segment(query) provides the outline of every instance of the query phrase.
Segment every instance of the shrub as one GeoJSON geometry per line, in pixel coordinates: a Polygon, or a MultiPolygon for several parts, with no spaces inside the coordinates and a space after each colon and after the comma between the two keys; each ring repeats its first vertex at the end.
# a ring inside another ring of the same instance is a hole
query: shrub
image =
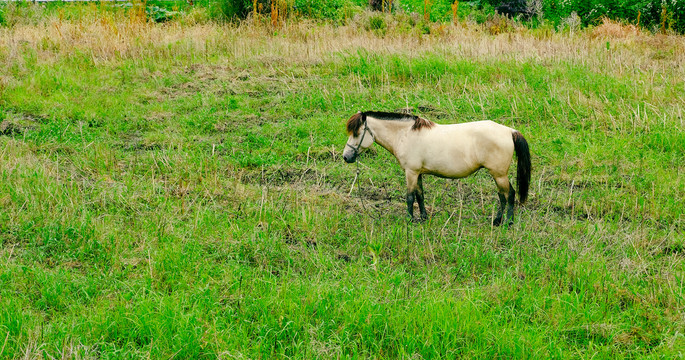
{"type": "Polygon", "coordinates": [[[212,18],[223,20],[238,19],[244,19],[252,10],[253,4],[253,0],[219,0],[213,1],[207,0],[202,4],[208,7],[212,18]]]}
{"type": "Polygon", "coordinates": [[[493,35],[497,35],[503,33],[508,33],[514,30],[513,20],[508,17],[504,15],[498,14],[494,14],[485,22],[485,26],[488,32],[493,35]]]}
{"type": "Polygon", "coordinates": [[[257,8],[256,11],[262,15],[271,15],[272,5],[279,10],[279,17],[283,13],[296,16],[317,19],[342,20],[351,17],[357,10],[361,9],[358,5],[359,0],[328,0],[324,1],[314,0],[218,0],[214,1],[210,0],[204,0],[201,4],[209,8],[212,18],[225,20],[238,19],[245,19],[255,11],[255,4],[257,8]]]}
{"type": "Polygon", "coordinates": [[[46,6],[35,3],[19,1],[17,2],[0,2],[0,26],[4,26],[11,27],[17,24],[36,24],[43,21],[46,6]]]}
{"type": "Polygon", "coordinates": [[[663,23],[665,27],[680,32],[685,31],[685,0],[636,0],[632,1],[614,0],[543,0],[543,11],[545,18],[557,24],[566,19],[575,11],[582,20],[583,25],[597,24],[601,23],[603,18],[607,18],[615,20],[624,20],[634,24],[638,24],[649,29],[656,29],[663,23]]]}
{"type": "Polygon", "coordinates": [[[397,1],[398,0],[369,0],[369,6],[373,11],[390,12],[394,11],[396,9],[397,1]]]}
{"type": "Polygon", "coordinates": [[[148,18],[149,19],[155,22],[165,22],[173,19],[177,17],[182,14],[181,12],[167,9],[167,8],[155,5],[147,6],[145,11],[148,18]]]}
{"type": "Polygon", "coordinates": [[[294,0],[293,5],[293,10],[301,16],[316,19],[327,19],[339,21],[350,17],[361,9],[358,4],[351,0],[329,0],[325,1],[315,0],[294,0]]]}
{"type": "Polygon", "coordinates": [[[387,24],[383,15],[377,14],[373,14],[375,15],[370,16],[368,20],[368,25],[365,26],[366,30],[371,31],[379,35],[384,35],[387,29],[387,24]]]}
{"type": "Polygon", "coordinates": [[[496,9],[500,14],[511,16],[512,18],[520,15],[525,18],[529,18],[533,15],[533,6],[529,6],[529,4],[533,4],[534,2],[530,0],[507,0],[498,5],[496,9]]]}
{"type": "Polygon", "coordinates": [[[557,28],[561,32],[565,31],[572,34],[575,32],[579,31],[582,24],[582,21],[575,11],[570,14],[570,16],[562,20],[557,28]]]}

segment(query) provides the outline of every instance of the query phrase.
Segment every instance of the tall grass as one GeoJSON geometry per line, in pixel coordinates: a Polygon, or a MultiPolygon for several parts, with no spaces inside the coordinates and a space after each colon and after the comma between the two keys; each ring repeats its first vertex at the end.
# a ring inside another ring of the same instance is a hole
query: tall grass
{"type": "Polygon", "coordinates": [[[0,358],[279,357],[569,358],[679,357],[683,350],[683,252],[684,164],[682,37],[603,29],[559,33],[518,27],[497,36],[472,21],[432,28],[429,35],[389,16],[385,33],[364,29],[369,13],[341,27],[306,21],[285,23],[275,32],[271,22],[215,23],[188,15],[161,25],[127,12],[81,6],[72,18],[49,13],[0,29],[0,346],[0,358]],[[534,168],[529,204],[517,209],[516,224],[507,230],[489,226],[497,203],[492,180],[483,172],[457,182],[427,177],[425,185],[430,219],[424,224],[409,224],[404,217],[402,172],[385,150],[372,150],[360,156],[360,174],[350,194],[357,169],[341,162],[345,119],[358,110],[391,110],[407,107],[439,123],[492,119],[518,129],[530,140],[534,168]]]}

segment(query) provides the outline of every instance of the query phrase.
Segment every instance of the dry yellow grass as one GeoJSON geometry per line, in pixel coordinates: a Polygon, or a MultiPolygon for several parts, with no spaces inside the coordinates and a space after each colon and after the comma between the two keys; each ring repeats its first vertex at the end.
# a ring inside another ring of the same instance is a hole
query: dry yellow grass
{"type": "MultiPolygon", "coordinates": [[[[429,52],[482,62],[499,62],[503,61],[582,65],[598,73],[608,73],[620,76],[638,71],[643,72],[645,81],[653,82],[659,79],[658,74],[668,74],[667,79],[685,78],[685,70],[681,65],[685,59],[685,38],[681,36],[643,33],[631,25],[623,25],[606,19],[599,27],[573,33],[551,33],[541,37],[532,30],[520,26],[507,33],[492,35],[485,26],[466,22],[442,25],[441,30],[428,35],[415,31],[402,31],[397,23],[389,22],[388,32],[381,36],[363,28],[370,14],[359,15],[344,27],[305,21],[290,21],[280,24],[276,34],[268,19],[254,19],[238,24],[220,24],[209,21],[201,14],[191,13],[177,21],[161,24],[147,22],[143,16],[122,12],[103,12],[94,7],[75,19],[64,19],[60,16],[53,16],[40,23],[19,23],[12,27],[0,29],[0,90],[19,79],[27,61],[52,63],[78,56],[95,65],[116,64],[126,59],[160,62],[192,62],[193,58],[214,57],[220,66],[230,67],[237,62],[267,64],[275,69],[302,64],[314,64],[335,61],[337,54],[353,53],[359,50],[382,54],[399,54],[406,57],[416,57],[429,52]],[[19,69],[19,73],[8,70],[10,66],[19,69]]],[[[669,108],[657,103],[649,105],[667,112],[669,108]]]]}
{"type": "Polygon", "coordinates": [[[198,56],[220,54],[230,59],[249,59],[278,58],[285,62],[318,62],[334,53],[360,49],[383,53],[400,53],[415,57],[427,51],[440,51],[466,58],[503,60],[583,63],[604,71],[623,71],[626,66],[644,68],[669,66],[678,71],[683,59],[685,43],[680,35],[658,35],[659,41],[653,41],[657,36],[643,33],[631,25],[623,25],[607,19],[598,27],[572,35],[556,34],[541,39],[525,28],[517,28],[510,32],[493,36],[482,26],[475,24],[443,25],[436,34],[424,35],[417,32],[400,32],[390,28],[386,36],[379,36],[364,30],[359,22],[365,21],[363,16],[346,26],[314,24],[304,21],[291,22],[280,25],[277,37],[271,25],[256,21],[236,25],[197,21],[194,13],[179,21],[165,24],[149,23],[137,16],[94,12],[77,20],[65,20],[55,16],[40,24],[20,24],[0,30],[0,55],[4,64],[21,64],[24,60],[22,54],[27,48],[35,51],[38,62],[50,62],[79,53],[88,53],[95,64],[127,58],[172,57],[180,53],[198,56]],[[652,53],[665,50],[672,56],[663,56],[655,62],[652,53]],[[605,57],[607,39],[612,42],[610,58],[605,57]]]}
{"type": "Polygon", "coordinates": [[[623,24],[605,17],[604,17],[601,24],[593,29],[592,29],[591,33],[593,37],[600,37],[617,39],[621,39],[639,36],[641,33],[640,29],[634,25],[630,24],[623,24]]]}

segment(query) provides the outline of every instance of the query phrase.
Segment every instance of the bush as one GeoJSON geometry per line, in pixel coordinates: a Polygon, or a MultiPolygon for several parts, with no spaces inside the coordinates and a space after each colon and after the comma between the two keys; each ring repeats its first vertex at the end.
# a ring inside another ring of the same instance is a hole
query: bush
{"type": "Polygon", "coordinates": [[[485,23],[486,30],[493,35],[497,35],[503,33],[508,33],[514,31],[514,26],[513,21],[508,17],[504,15],[498,14],[493,14],[485,23]]]}
{"type": "MultiPolygon", "coordinates": [[[[453,0],[430,0],[428,8],[428,14],[431,21],[449,21],[452,16],[452,8],[453,0]]],[[[425,0],[404,0],[399,2],[398,6],[405,11],[410,13],[414,12],[425,16],[425,0]]],[[[466,1],[460,1],[460,9],[469,8],[470,2],[466,1]]],[[[476,5],[480,3],[480,1],[471,1],[476,5]]],[[[396,4],[397,0],[394,1],[396,4]]]]}
{"type": "Polygon", "coordinates": [[[513,18],[518,16],[522,16],[527,19],[534,15],[535,15],[533,10],[534,6],[531,5],[534,3],[532,0],[507,0],[498,5],[496,9],[498,13],[509,16],[513,18]]]}
{"type": "Polygon", "coordinates": [[[355,3],[349,0],[330,0],[326,1],[314,0],[295,0],[293,6],[293,10],[298,14],[305,17],[316,19],[321,19],[342,20],[350,15],[355,3]]]}
{"type": "Polygon", "coordinates": [[[199,3],[209,8],[212,18],[225,20],[240,19],[245,19],[254,11],[255,3],[257,6],[257,12],[262,15],[270,15],[272,6],[272,2],[280,10],[279,15],[283,10],[281,9],[287,9],[286,13],[300,17],[318,19],[341,20],[347,18],[361,8],[355,3],[360,0],[328,0],[324,1],[314,0],[220,0],[213,1],[209,0],[205,0],[199,3]]]}
{"type": "Polygon", "coordinates": [[[155,5],[151,5],[147,6],[145,11],[147,16],[151,21],[158,22],[165,22],[173,19],[177,17],[183,13],[174,10],[170,10],[166,8],[155,5]]]}
{"type": "Polygon", "coordinates": [[[573,0],[569,1],[557,0],[546,0],[546,7],[547,17],[556,22],[569,16],[571,12],[576,11],[583,21],[583,25],[598,24],[604,17],[616,20],[624,20],[634,24],[639,22],[641,26],[654,30],[659,28],[663,24],[665,28],[681,32],[685,31],[685,0],[637,0],[628,2],[620,0],[573,0]]]}
{"type": "Polygon", "coordinates": [[[378,35],[385,35],[387,28],[387,24],[383,15],[377,14],[371,15],[368,20],[368,24],[365,27],[366,30],[370,30],[378,35]]]}
{"type": "MultiPolygon", "coordinates": [[[[525,20],[531,18],[532,24],[550,23],[553,27],[570,28],[569,19],[580,20],[582,26],[597,25],[605,18],[636,24],[653,31],[672,30],[681,33],[685,33],[685,0],[501,0],[460,1],[458,8],[460,18],[469,17],[479,23],[491,20],[495,11],[514,17],[520,17],[525,20]]],[[[380,0],[293,0],[214,0],[198,0],[197,5],[201,4],[209,9],[210,17],[216,19],[244,19],[252,12],[256,2],[259,14],[270,15],[272,1],[286,7],[288,16],[293,16],[339,21],[350,18],[356,13],[369,6],[381,4],[380,0]]],[[[426,10],[424,0],[393,0],[392,5],[409,14],[429,15],[431,21],[451,21],[453,16],[452,6],[455,0],[431,0],[426,10]]],[[[0,25],[8,23],[7,5],[0,4],[0,25]]]]}
{"type": "MultiPolygon", "coordinates": [[[[555,26],[559,26],[575,12],[584,26],[600,24],[603,18],[621,20],[640,25],[651,30],[657,30],[661,28],[674,30],[681,33],[685,32],[685,0],[635,0],[631,1],[619,0],[542,0],[541,12],[544,19],[552,22],[555,26]]],[[[473,2],[482,6],[486,4],[498,9],[516,9],[521,13],[530,12],[535,0],[481,0],[473,2]],[[525,11],[523,3],[528,7],[525,11]]]]}
{"type": "MultiPolygon", "coordinates": [[[[214,0],[216,1],[206,0],[198,3],[205,6],[209,9],[211,17],[217,19],[224,20],[241,19],[245,19],[252,10],[253,4],[253,0],[214,0]]],[[[266,2],[262,0],[261,2],[266,2]]]]}
{"type": "Polygon", "coordinates": [[[375,11],[386,12],[393,12],[396,8],[397,4],[397,0],[369,0],[368,4],[371,10],[375,11]]]}
{"type": "Polygon", "coordinates": [[[18,2],[0,2],[0,26],[11,27],[17,24],[36,24],[43,21],[45,11],[48,7],[45,5],[32,2],[16,1],[18,2]]]}

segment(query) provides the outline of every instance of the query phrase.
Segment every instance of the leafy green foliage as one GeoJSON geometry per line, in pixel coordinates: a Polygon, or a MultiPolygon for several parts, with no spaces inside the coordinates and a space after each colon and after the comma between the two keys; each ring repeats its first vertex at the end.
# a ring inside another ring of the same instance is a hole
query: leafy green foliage
{"type": "Polygon", "coordinates": [[[151,5],[146,7],[146,14],[149,19],[155,22],[163,22],[170,21],[176,17],[181,13],[178,11],[170,10],[165,7],[161,7],[156,5],[151,5]]]}
{"type": "MultiPolygon", "coordinates": [[[[685,2],[681,0],[671,0],[667,1],[657,0],[637,0],[633,1],[613,0],[542,0],[542,15],[544,19],[552,22],[557,25],[575,13],[579,16],[585,26],[600,24],[601,19],[605,17],[610,19],[626,21],[635,24],[639,23],[646,28],[652,30],[659,30],[663,22],[665,28],[680,32],[685,32],[685,2]]],[[[504,3],[508,0],[487,0],[488,4],[495,8],[504,3]]]]}
{"type": "Polygon", "coordinates": [[[384,34],[387,28],[387,25],[385,19],[382,15],[374,15],[368,18],[368,24],[366,27],[367,30],[370,30],[378,34],[384,34]]]}
{"type": "MultiPolygon", "coordinates": [[[[213,13],[213,17],[221,19],[244,19],[252,10],[253,4],[253,0],[219,0],[215,1],[200,1],[199,3],[209,7],[211,12],[213,13]]],[[[262,0],[258,3],[263,4],[266,2],[262,0]]]]}
{"type": "Polygon", "coordinates": [[[7,2],[2,2],[4,3],[0,3],[0,26],[5,26],[6,24],[6,15],[5,15],[7,7],[7,2]]]}
{"type": "Polygon", "coordinates": [[[293,11],[296,13],[309,18],[320,19],[342,20],[349,17],[355,6],[354,2],[349,0],[332,0],[328,1],[304,0],[294,0],[293,7],[293,11]]]}

